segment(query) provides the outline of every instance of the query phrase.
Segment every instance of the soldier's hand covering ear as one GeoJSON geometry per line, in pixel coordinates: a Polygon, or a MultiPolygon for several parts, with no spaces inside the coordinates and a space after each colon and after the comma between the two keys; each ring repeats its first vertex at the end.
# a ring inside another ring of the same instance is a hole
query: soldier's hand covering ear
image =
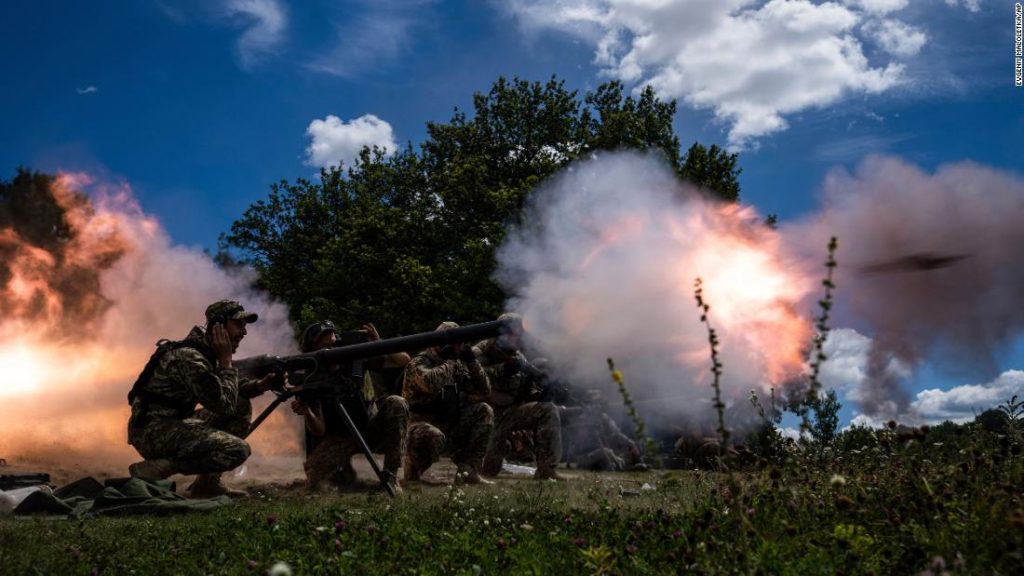
{"type": "Polygon", "coordinates": [[[211,326],[210,340],[210,344],[218,360],[223,365],[229,365],[234,349],[234,345],[224,325],[220,323],[216,323],[211,326]]]}
{"type": "Polygon", "coordinates": [[[441,358],[447,360],[451,360],[457,358],[459,354],[458,348],[454,345],[449,344],[441,348],[438,353],[441,358]]]}

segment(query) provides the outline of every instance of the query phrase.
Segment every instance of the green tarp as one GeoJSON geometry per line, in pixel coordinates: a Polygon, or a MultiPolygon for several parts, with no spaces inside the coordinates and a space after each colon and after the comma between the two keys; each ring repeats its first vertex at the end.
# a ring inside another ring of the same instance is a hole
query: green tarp
{"type": "Polygon", "coordinates": [[[110,479],[102,484],[93,478],[86,477],[64,486],[51,493],[43,491],[32,493],[14,510],[15,514],[65,515],[75,518],[92,515],[113,515],[165,514],[192,511],[204,511],[228,505],[232,502],[227,496],[198,500],[189,499],[174,492],[174,483],[166,480],[151,481],[134,478],[124,478],[110,479]]]}

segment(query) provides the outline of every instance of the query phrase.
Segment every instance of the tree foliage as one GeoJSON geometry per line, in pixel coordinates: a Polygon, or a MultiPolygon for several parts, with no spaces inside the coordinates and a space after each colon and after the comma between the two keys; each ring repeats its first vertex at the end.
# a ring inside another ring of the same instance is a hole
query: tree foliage
{"type": "Polygon", "coordinates": [[[322,169],[318,183],[304,179],[274,184],[268,197],[253,204],[221,239],[221,252],[232,250],[259,270],[263,287],[289,304],[294,319],[301,323],[328,317],[350,327],[372,320],[389,335],[429,329],[442,320],[479,321],[499,315],[505,296],[491,279],[495,266],[494,252],[509,225],[516,222],[528,195],[539,183],[570,162],[598,150],[639,149],[660,153],[683,177],[689,177],[711,195],[730,202],[738,198],[736,155],[696,144],[683,156],[672,125],[677,104],[661,101],[649,87],[635,96],[625,94],[621,82],[608,82],[582,98],[554,77],[545,83],[499,78],[487,93],[474,94],[472,114],[456,108],[448,123],[427,123],[427,137],[417,152],[411,145],[392,155],[366,148],[353,166],[322,169]]]}

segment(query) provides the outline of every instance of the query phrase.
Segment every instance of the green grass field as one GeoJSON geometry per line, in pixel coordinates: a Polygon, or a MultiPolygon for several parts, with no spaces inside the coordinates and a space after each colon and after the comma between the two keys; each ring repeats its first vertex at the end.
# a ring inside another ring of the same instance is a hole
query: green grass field
{"type": "Polygon", "coordinates": [[[270,485],[254,489],[252,497],[215,512],[164,517],[91,518],[80,521],[6,518],[0,520],[0,574],[242,574],[287,573],[314,574],[693,573],[734,574],[1018,574],[1024,560],[1024,496],[1019,443],[969,424],[954,435],[923,434],[901,439],[892,429],[860,434],[856,444],[841,437],[833,449],[815,451],[795,449],[778,462],[756,462],[736,471],[658,471],[625,475],[572,472],[573,480],[559,483],[507,478],[492,486],[447,487],[414,486],[394,500],[370,488],[357,493],[312,496],[270,485]]]}

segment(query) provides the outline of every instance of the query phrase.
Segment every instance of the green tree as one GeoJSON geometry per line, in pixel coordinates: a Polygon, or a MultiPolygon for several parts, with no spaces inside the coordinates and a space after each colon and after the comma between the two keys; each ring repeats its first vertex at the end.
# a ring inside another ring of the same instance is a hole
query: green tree
{"type": "MultiPolygon", "coordinates": [[[[739,198],[740,187],[738,177],[742,170],[738,165],[738,153],[730,153],[714,145],[708,147],[696,142],[688,150],[679,171],[680,175],[714,197],[730,202],[737,202],[739,198]]],[[[770,225],[775,225],[773,220],[770,225]]]]}
{"type": "MultiPolygon", "coordinates": [[[[253,204],[221,240],[221,252],[233,251],[260,271],[260,285],[289,304],[294,319],[300,323],[325,317],[350,326],[372,319],[388,334],[431,329],[439,320],[482,321],[499,315],[506,296],[491,279],[496,266],[494,254],[510,224],[517,222],[530,191],[569,162],[594,151],[627,148],[659,151],[680,175],[686,171],[673,125],[676,103],[660,101],[649,87],[635,97],[624,94],[622,83],[610,82],[581,98],[554,77],[545,83],[499,78],[488,92],[474,94],[471,113],[456,108],[449,122],[427,124],[427,137],[416,152],[411,145],[391,156],[366,148],[352,167],[324,169],[317,183],[302,179],[274,184],[268,197],[253,204]]],[[[714,146],[704,160],[693,160],[708,191],[719,182],[735,182],[735,155],[721,155],[714,146]],[[730,172],[715,176],[713,165],[730,172]]]]}

